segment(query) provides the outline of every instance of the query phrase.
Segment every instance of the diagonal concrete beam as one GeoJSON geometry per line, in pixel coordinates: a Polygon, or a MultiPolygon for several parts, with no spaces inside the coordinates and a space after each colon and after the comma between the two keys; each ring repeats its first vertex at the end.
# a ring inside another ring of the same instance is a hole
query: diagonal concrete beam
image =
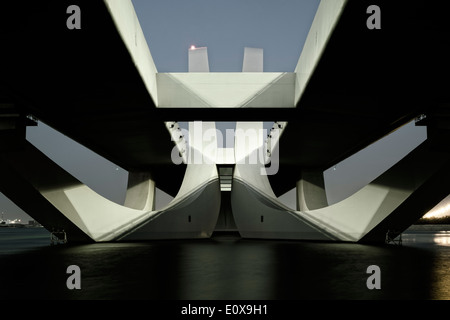
{"type": "Polygon", "coordinates": [[[155,105],[157,106],[158,101],[156,79],[157,70],[144,35],[142,30],[131,0],[103,0],[111,15],[119,33],[131,56],[144,82],[146,87],[152,98],[155,105]]]}
{"type": "Polygon", "coordinates": [[[429,141],[425,141],[414,150],[380,176],[363,188],[349,197],[335,204],[314,210],[295,211],[280,203],[274,194],[266,176],[259,174],[261,166],[252,164],[237,164],[235,169],[232,193],[232,203],[233,213],[237,227],[243,237],[264,238],[358,242],[371,241],[383,242],[387,232],[404,230],[434,205],[448,195],[449,185],[446,181],[449,175],[450,154],[437,152],[430,149],[429,141]]]}
{"type": "Polygon", "coordinates": [[[328,41],[331,36],[334,29],[347,2],[347,0],[321,0],[300,56],[295,71],[296,77],[295,100],[295,105],[297,105],[307,85],[309,80],[313,73],[315,68],[319,61],[328,41]]]}

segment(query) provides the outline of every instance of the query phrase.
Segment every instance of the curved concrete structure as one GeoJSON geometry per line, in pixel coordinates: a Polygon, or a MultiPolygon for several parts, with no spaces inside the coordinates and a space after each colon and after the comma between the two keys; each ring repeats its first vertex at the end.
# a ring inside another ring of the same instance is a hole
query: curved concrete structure
{"type": "Polygon", "coordinates": [[[211,236],[216,225],[220,209],[220,188],[216,165],[194,165],[187,165],[187,170],[180,191],[172,202],[165,208],[159,211],[153,212],[152,216],[139,224],[134,229],[119,236],[117,240],[143,240],[156,239],[207,238],[211,236]],[[193,180],[198,182],[192,185],[193,180]]]}
{"type": "Polygon", "coordinates": [[[155,183],[150,174],[145,172],[143,173],[129,172],[128,177],[128,183],[126,196],[124,206],[135,209],[146,211],[150,211],[155,210],[155,183]]]}
{"type": "Polygon", "coordinates": [[[419,209],[408,206],[410,212],[405,215],[403,211],[403,223],[397,219],[389,224],[390,215],[409,202],[413,201],[417,202],[427,189],[430,194],[440,189],[439,193],[442,198],[437,201],[445,197],[450,190],[448,183],[439,185],[435,183],[427,184],[428,180],[444,175],[449,176],[447,167],[450,163],[450,156],[446,153],[433,152],[426,141],[391,168],[365,187],[346,199],[333,205],[314,210],[296,211],[285,206],[278,201],[270,186],[267,176],[258,174],[262,166],[245,164],[237,164],[234,173],[234,183],[232,193],[232,205],[235,222],[242,236],[250,238],[266,238],[341,241],[357,242],[361,240],[374,241],[382,241],[387,232],[400,233],[433,206],[429,203],[419,209]],[[364,237],[377,228],[379,228],[375,237],[364,237]]]}
{"type": "MultiPolygon", "coordinates": [[[[216,164],[230,168],[235,164],[232,194],[223,197],[225,217],[229,217],[230,197],[235,222],[243,236],[277,238],[351,241],[379,240],[385,232],[406,228],[449,192],[446,182],[448,153],[438,154],[429,145],[448,151],[450,132],[449,91],[444,80],[450,69],[448,57],[446,12],[438,4],[428,5],[421,1],[383,1],[382,30],[369,30],[366,26],[368,0],[321,0],[294,72],[190,73],[158,73],[131,0],[82,1],[82,27],[78,30],[65,29],[66,9],[73,3],[67,0],[47,0],[44,4],[31,2],[25,6],[11,1],[0,3],[0,40],[6,49],[0,53],[0,190],[48,229],[65,230],[70,240],[106,241],[209,236],[214,229],[221,200],[216,164]],[[322,172],[420,115],[425,115],[429,141],[371,183],[345,200],[328,207],[325,195],[322,172]],[[67,173],[25,141],[25,128],[30,119],[41,121],[131,173],[124,207],[105,199],[67,173]],[[238,123],[234,153],[227,149],[218,150],[214,122],[199,121],[244,121],[277,121],[267,140],[259,133],[246,142],[246,129],[262,130],[262,122],[238,123]],[[163,210],[154,211],[155,186],[176,198],[163,210]],[[297,186],[297,211],[281,205],[276,197],[297,186]],[[190,147],[176,121],[195,121],[191,128],[200,128],[198,135],[191,130],[190,147]],[[413,20],[418,32],[405,32],[413,20]],[[29,48],[40,48],[30,56],[29,48]],[[434,43],[431,51],[426,43],[434,43]]],[[[222,228],[229,229],[234,224],[223,223],[222,228]]],[[[263,71],[259,63],[252,71],[263,71]]],[[[245,62],[242,69],[249,71],[245,62]]]]}
{"type": "MultiPolygon", "coordinates": [[[[117,204],[101,196],[66,172],[29,143],[25,142],[23,146],[14,151],[3,152],[1,156],[2,182],[0,187],[2,191],[50,231],[66,231],[68,241],[112,241],[120,239],[133,240],[180,238],[202,238],[211,236],[217,221],[220,207],[220,189],[216,165],[188,165],[182,185],[178,194],[166,208],[156,211],[151,210],[153,203],[152,181],[144,177],[141,182],[134,185],[134,190],[129,190],[126,203],[133,199],[135,204],[142,209],[137,209],[117,204]],[[28,206],[31,201],[32,207],[28,206]]],[[[131,175],[131,181],[136,179],[136,175],[131,175]]]]}

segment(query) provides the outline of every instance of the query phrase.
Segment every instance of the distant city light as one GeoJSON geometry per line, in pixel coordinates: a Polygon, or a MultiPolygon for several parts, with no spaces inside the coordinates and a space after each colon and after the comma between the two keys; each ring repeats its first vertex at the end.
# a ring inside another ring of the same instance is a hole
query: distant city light
{"type": "Polygon", "coordinates": [[[449,215],[450,213],[450,204],[448,203],[447,203],[440,206],[439,205],[434,208],[424,215],[424,218],[441,218],[449,215]]]}
{"type": "Polygon", "coordinates": [[[195,50],[196,49],[195,45],[191,45],[190,50],[195,50]]]}

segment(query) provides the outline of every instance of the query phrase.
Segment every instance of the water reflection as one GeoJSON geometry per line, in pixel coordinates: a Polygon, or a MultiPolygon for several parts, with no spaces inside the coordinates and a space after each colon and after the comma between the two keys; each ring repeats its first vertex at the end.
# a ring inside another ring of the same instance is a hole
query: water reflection
{"type": "Polygon", "coordinates": [[[430,253],[430,261],[432,262],[430,266],[430,274],[429,285],[430,299],[446,300],[450,299],[450,230],[439,230],[439,228],[448,229],[446,226],[418,226],[412,230],[414,231],[407,231],[403,237],[403,244],[406,246],[416,247],[425,250],[430,253]]]}
{"type": "Polygon", "coordinates": [[[156,241],[133,243],[104,243],[84,245],[47,246],[17,253],[0,255],[0,263],[3,273],[10,275],[2,280],[1,298],[100,299],[170,299],[216,300],[313,299],[450,299],[450,232],[432,231],[404,232],[403,246],[389,245],[369,245],[346,243],[333,243],[242,239],[235,235],[204,240],[156,241]],[[77,291],[68,290],[66,286],[66,267],[74,263],[80,267],[82,289],[77,291]],[[366,285],[367,269],[371,265],[379,265],[381,272],[381,290],[369,290],[366,285]]]}
{"type": "Polygon", "coordinates": [[[434,234],[433,242],[437,244],[440,245],[450,246],[450,231],[441,231],[438,233],[434,234]]]}

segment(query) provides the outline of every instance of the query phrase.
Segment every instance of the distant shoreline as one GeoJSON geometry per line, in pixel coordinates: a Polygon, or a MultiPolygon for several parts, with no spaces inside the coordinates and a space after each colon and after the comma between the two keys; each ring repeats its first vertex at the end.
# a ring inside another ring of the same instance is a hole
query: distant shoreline
{"type": "Polygon", "coordinates": [[[429,232],[436,231],[450,231],[450,224],[435,224],[428,223],[424,224],[414,224],[412,225],[404,231],[404,233],[420,231],[431,231],[429,232]]]}
{"type": "Polygon", "coordinates": [[[416,223],[413,224],[417,225],[427,225],[432,224],[434,225],[439,224],[450,225],[450,216],[443,216],[445,217],[433,218],[423,218],[419,219],[416,223]]]}

